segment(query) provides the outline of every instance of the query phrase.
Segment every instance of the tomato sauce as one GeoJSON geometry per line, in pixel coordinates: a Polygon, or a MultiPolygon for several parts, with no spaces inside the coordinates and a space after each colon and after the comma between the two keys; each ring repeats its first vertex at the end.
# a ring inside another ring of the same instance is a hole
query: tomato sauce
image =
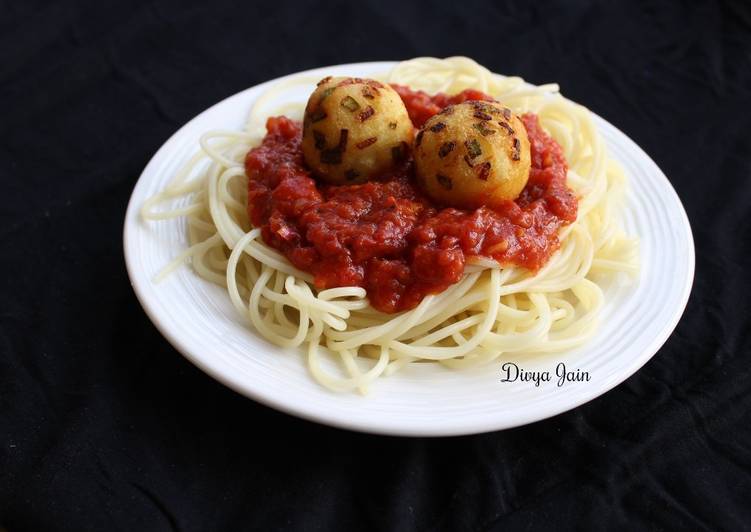
{"type": "Polygon", "coordinates": [[[395,84],[391,86],[400,96],[404,102],[411,120],[416,128],[420,128],[427,120],[447,106],[462,103],[468,100],[474,100],[495,101],[492,97],[474,89],[466,89],[461,92],[451,96],[441,93],[430,95],[422,91],[415,91],[406,86],[395,84]]]}
{"type": "MultiPolygon", "coordinates": [[[[505,265],[514,265],[537,271],[559,247],[558,230],[577,218],[577,200],[566,184],[567,165],[560,146],[542,130],[534,113],[521,116],[529,137],[531,149],[531,169],[528,183],[518,198],[491,209],[487,207],[471,210],[441,207],[422,193],[414,176],[413,163],[408,160],[397,170],[364,184],[335,186],[317,182],[304,164],[301,146],[301,124],[282,116],[268,119],[266,136],[261,145],[250,150],[244,161],[248,179],[248,208],[252,225],[261,228],[264,242],[283,253],[297,268],[312,273],[316,287],[322,289],[343,286],[360,286],[366,288],[371,304],[378,310],[391,313],[413,308],[428,294],[440,292],[461,279],[468,257],[477,256],[490,257],[505,265]]],[[[470,99],[492,99],[479,91],[467,90],[453,96],[431,95],[402,86],[394,86],[402,98],[416,127],[446,106],[470,99]]]]}

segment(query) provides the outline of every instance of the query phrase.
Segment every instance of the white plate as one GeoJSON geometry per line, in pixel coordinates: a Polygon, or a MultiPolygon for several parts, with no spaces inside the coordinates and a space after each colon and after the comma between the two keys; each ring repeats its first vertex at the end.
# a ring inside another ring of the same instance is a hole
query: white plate
{"type": "MultiPolygon", "coordinates": [[[[189,267],[183,267],[159,284],[152,283],[153,275],[188,245],[184,220],[145,222],[140,219],[139,208],[147,198],[163,188],[178,168],[197,148],[199,135],[211,129],[242,129],[253,101],[276,80],[239,92],[203,112],[176,132],[152,158],[135,186],[126,215],[124,234],[124,251],[131,282],[141,304],[155,325],[177,350],[212,377],[248,397],[290,414],[330,425],[367,432],[398,435],[432,436],[469,434],[515,427],[561,413],[599,396],[629,377],[657,352],[674,329],[686,305],[694,275],[694,247],[688,219],[676,193],[655,163],[628,137],[600,117],[594,118],[612,156],[621,162],[631,182],[624,222],[627,232],[640,238],[641,272],[637,284],[608,286],[599,331],[587,345],[564,353],[521,358],[517,355],[502,358],[529,371],[554,371],[558,363],[590,373],[590,381],[567,383],[559,388],[554,380],[537,386],[530,382],[502,383],[499,363],[461,373],[425,363],[376,381],[367,397],[352,393],[338,394],[325,390],[309,376],[302,350],[284,350],[262,339],[237,314],[224,290],[199,278],[189,267]]],[[[328,67],[293,75],[333,75],[367,76],[389,70],[395,63],[381,62],[328,67]]],[[[305,101],[308,88],[287,96],[305,101]]]]}

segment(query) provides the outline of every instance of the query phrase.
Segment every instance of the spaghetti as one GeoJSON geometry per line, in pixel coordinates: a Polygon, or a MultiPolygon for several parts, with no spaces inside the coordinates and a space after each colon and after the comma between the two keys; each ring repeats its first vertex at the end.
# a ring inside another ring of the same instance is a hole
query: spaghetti
{"type": "MultiPolygon", "coordinates": [[[[226,288],[233,304],[263,337],[282,347],[306,346],[308,367],[314,378],[330,390],[366,392],[373,381],[414,362],[432,361],[456,370],[488,363],[505,353],[559,352],[580,345],[593,335],[603,300],[602,284],[608,276],[622,272],[635,276],[638,271],[638,243],[625,235],[617,222],[627,184],[621,168],[608,157],[587,109],[561,97],[555,84],[534,87],[519,78],[497,76],[468,58],[456,57],[447,59],[421,58],[399,63],[383,80],[432,93],[441,92],[452,94],[470,88],[490,94],[517,113],[536,113],[543,128],[559,143],[569,165],[568,184],[579,197],[578,218],[559,232],[560,248],[538,272],[500,265],[491,259],[472,257],[461,279],[442,292],[426,296],[413,309],[396,314],[381,313],[370,305],[365,288],[354,286],[316,290],[311,275],[294,267],[283,255],[263,242],[260,229],[251,226],[247,212],[247,177],[242,163],[249,149],[258,144],[264,121],[259,110],[283,88],[277,84],[256,101],[245,132],[221,131],[207,133],[200,139],[201,151],[192,157],[163,191],[146,201],[141,215],[150,221],[186,216],[191,246],[164,268],[157,281],[189,259],[197,275],[226,288]],[[335,359],[343,371],[339,374],[324,370],[323,357],[335,359]],[[172,200],[172,210],[157,210],[156,205],[172,200]]],[[[280,112],[301,115],[301,107],[288,106],[280,112]]],[[[285,83],[312,83],[315,79],[293,79],[285,83]]]]}

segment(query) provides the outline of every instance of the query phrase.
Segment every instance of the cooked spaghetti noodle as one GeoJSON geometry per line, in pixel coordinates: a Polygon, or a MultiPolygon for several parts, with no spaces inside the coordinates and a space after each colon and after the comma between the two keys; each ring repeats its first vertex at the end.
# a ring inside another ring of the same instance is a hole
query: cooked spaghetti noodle
{"type": "MultiPolygon", "coordinates": [[[[420,58],[400,63],[381,79],[431,93],[456,93],[469,87],[497,98],[516,113],[535,112],[544,128],[561,146],[569,165],[568,184],[579,197],[578,218],[559,232],[560,248],[537,273],[518,267],[502,267],[491,259],[472,257],[461,280],[442,292],[426,296],[415,308],[396,314],[380,313],[369,304],[365,288],[342,287],[316,291],[311,274],[296,269],[282,254],[264,243],[260,229],[251,227],[247,212],[247,179],[243,163],[246,153],[260,141],[265,117],[260,112],[286,83],[314,83],[316,78],[293,78],[268,90],[255,102],[245,132],[221,131],[206,133],[200,140],[201,150],[186,163],[166,188],[143,204],[142,217],[157,220],[186,216],[190,246],[157,275],[157,281],[189,259],[197,275],[226,288],[234,306],[262,336],[282,347],[306,346],[308,367],[314,378],[330,390],[365,392],[374,380],[415,362],[432,361],[457,370],[490,362],[507,353],[557,352],[580,345],[593,335],[603,300],[602,279],[619,272],[638,274],[638,248],[636,240],[625,236],[618,222],[627,183],[621,168],[608,155],[587,109],[560,96],[557,85],[531,86],[519,78],[497,76],[468,58],[456,57],[447,59],[420,58]],[[325,371],[322,357],[333,357],[343,370],[338,373],[325,371]],[[171,210],[157,210],[157,204],[172,201],[171,210]]],[[[301,116],[302,104],[277,110],[292,116],[301,116]]]]}

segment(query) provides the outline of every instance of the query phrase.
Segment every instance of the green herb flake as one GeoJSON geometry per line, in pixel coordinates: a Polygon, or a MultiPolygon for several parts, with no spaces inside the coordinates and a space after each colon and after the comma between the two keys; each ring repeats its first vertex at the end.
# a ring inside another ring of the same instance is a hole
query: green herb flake
{"type": "Polygon", "coordinates": [[[455,147],[455,143],[454,141],[450,141],[442,144],[439,150],[438,154],[440,158],[443,158],[447,156],[455,147]]]}
{"type": "Polygon", "coordinates": [[[495,130],[488,128],[485,122],[479,122],[474,124],[473,123],[473,128],[475,128],[481,135],[486,136],[487,136],[495,134],[495,130]]]}
{"type": "Polygon", "coordinates": [[[357,111],[360,107],[359,103],[351,96],[347,96],[341,100],[340,105],[347,110],[351,112],[357,111]]]}
{"type": "Polygon", "coordinates": [[[323,150],[326,146],[326,138],[324,134],[317,130],[313,130],[314,144],[316,149],[323,150]]]}
{"type": "Polygon", "coordinates": [[[346,148],[348,140],[348,130],[346,129],[341,129],[340,131],[340,135],[339,142],[336,149],[342,152],[346,150],[346,148]]]}
{"type": "Polygon", "coordinates": [[[334,92],[335,88],[336,87],[327,87],[327,88],[323,90],[319,99],[319,105],[329,96],[334,92]]]}
{"type": "Polygon", "coordinates": [[[480,144],[477,139],[470,139],[464,143],[467,150],[468,155],[470,159],[474,159],[482,155],[482,150],[480,144]]]}
{"type": "Polygon", "coordinates": [[[367,108],[358,114],[358,119],[362,122],[364,122],[375,114],[375,110],[372,106],[368,106],[367,108]]]}
{"type": "Polygon", "coordinates": [[[520,140],[518,138],[514,138],[513,143],[512,160],[516,161],[520,160],[520,156],[521,146],[520,140]]]}
{"type": "Polygon", "coordinates": [[[377,137],[370,137],[356,144],[357,149],[361,150],[366,148],[377,142],[377,137]]]}
{"type": "Polygon", "coordinates": [[[491,164],[489,161],[477,166],[474,170],[477,176],[480,180],[487,181],[490,173],[491,168],[491,164]]]}
{"type": "Polygon", "coordinates": [[[321,108],[320,107],[315,110],[311,112],[309,116],[310,118],[311,123],[315,123],[323,120],[327,117],[327,113],[321,108]]]}
{"type": "Polygon", "coordinates": [[[513,128],[507,123],[500,121],[498,121],[498,125],[505,129],[508,135],[514,135],[515,132],[513,128]]]}
{"type": "Polygon", "coordinates": [[[441,174],[437,174],[436,177],[437,182],[444,188],[450,191],[453,187],[453,183],[451,178],[441,174]]]}

